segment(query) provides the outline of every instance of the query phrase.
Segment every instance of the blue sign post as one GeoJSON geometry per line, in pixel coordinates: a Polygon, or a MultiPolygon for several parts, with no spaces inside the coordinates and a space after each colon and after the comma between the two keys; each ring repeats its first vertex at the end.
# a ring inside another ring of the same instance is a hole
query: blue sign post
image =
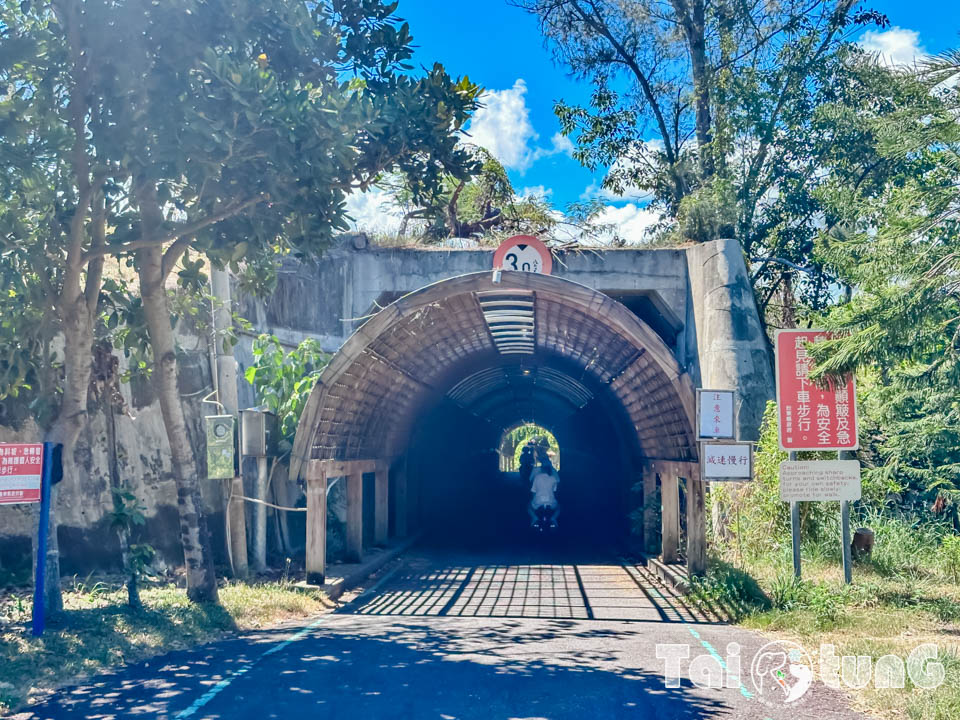
{"type": "Polygon", "coordinates": [[[41,502],[40,506],[34,596],[32,619],[32,635],[38,637],[42,635],[45,624],[45,592],[49,522],[51,507],[51,479],[53,467],[53,452],[54,444],[49,442],[43,442],[43,460],[41,478],[41,502]]]}

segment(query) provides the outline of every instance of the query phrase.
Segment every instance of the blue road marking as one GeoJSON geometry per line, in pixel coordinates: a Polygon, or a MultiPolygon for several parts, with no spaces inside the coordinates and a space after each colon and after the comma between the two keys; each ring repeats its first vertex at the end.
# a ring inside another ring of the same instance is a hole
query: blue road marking
{"type": "MultiPolygon", "coordinates": [[[[724,659],[709,642],[701,638],[699,633],[691,627],[687,626],[688,631],[695,637],[714,659],[718,662],[725,673],[727,673],[727,667],[724,659]]],[[[753,695],[740,681],[739,675],[737,679],[739,690],[742,696],[748,699],[752,699],[753,695]]]]}
{"type": "MultiPolygon", "coordinates": [[[[187,708],[174,716],[174,720],[182,720],[192,716],[232,683],[237,678],[245,674],[265,658],[284,649],[291,644],[301,639],[330,617],[334,613],[329,613],[321,616],[285,640],[270,647],[253,660],[249,661],[220,681],[198,698],[187,708]]],[[[402,570],[402,564],[389,571],[372,586],[353,599],[348,605],[359,602],[375,592],[402,570]]]]}
{"type": "Polygon", "coordinates": [[[190,706],[174,716],[174,720],[181,720],[192,716],[232,683],[236,679],[246,673],[266,657],[279,651],[302,638],[317,626],[327,619],[328,615],[323,615],[285,640],[271,647],[254,659],[246,663],[215,684],[212,688],[195,700],[190,706]]]}

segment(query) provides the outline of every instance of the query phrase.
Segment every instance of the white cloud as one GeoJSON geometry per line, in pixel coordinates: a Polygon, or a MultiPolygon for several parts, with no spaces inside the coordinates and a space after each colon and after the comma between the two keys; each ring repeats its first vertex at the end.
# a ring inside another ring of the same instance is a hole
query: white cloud
{"type": "Polygon", "coordinates": [[[570,138],[557,131],[551,138],[552,148],[544,153],[546,155],[561,154],[565,154],[572,157],[574,149],[574,145],[570,138]]]}
{"type": "Polygon", "coordinates": [[[402,217],[402,211],[388,191],[377,187],[373,187],[365,192],[354,192],[347,196],[346,203],[347,214],[353,219],[350,225],[353,230],[387,234],[393,234],[398,233],[402,217]]]}
{"type": "Polygon", "coordinates": [[[549,198],[553,193],[553,189],[547,188],[543,185],[538,185],[536,186],[524,187],[518,194],[518,199],[524,199],[530,197],[535,197],[543,199],[549,198]]]}
{"type": "Polygon", "coordinates": [[[616,235],[625,240],[627,244],[641,244],[651,239],[650,231],[662,218],[660,213],[652,209],[630,203],[622,207],[607,206],[597,218],[597,222],[603,224],[609,224],[614,226],[616,235]]]}
{"type": "MultiPolygon", "coordinates": [[[[607,173],[608,178],[612,176],[617,177],[624,184],[628,184],[630,175],[639,167],[649,165],[655,165],[658,161],[656,156],[663,152],[665,143],[660,139],[652,139],[634,144],[631,149],[625,152],[609,169],[607,173]]],[[[652,192],[634,187],[626,187],[621,195],[607,188],[602,187],[602,183],[593,181],[580,196],[580,200],[590,200],[596,198],[609,202],[634,202],[644,205],[650,202],[653,198],[652,192]]]]}
{"type": "Polygon", "coordinates": [[[648,191],[637,188],[625,188],[623,194],[618,194],[607,188],[603,188],[597,181],[593,181],[583,192],[580,197],[581,200],[589,200],[596,198],[609,202],[637,202],[643,204],[649,203],[653,198],[653,193],[648,191]]]}
{"type": "MultiPolygon", "coordinates": [[[[555,230],[554,237],[560,241],[579,240],[592,244],[598,240],[602,243],[611,242],[618,236],[628,244],[641,244],[650,240],[652,227],[663,219],[658,211],[632,203],[618,207],[611,205],[606,206],[595,219],[596,224],[610,226],[610,230],[604,233],[598,238],[584,238],[580,230],[564,223],[565,217],[561,211],[554,210],[550,213],[561,223],[555,230]]],[[[356,192],[348,195],[346,203],[348,213],[352,219],[350,225],[353,230],[394,236],[399,230],[403,213],[388,191],[375,186],[364,193],[356,192]]],[[[533,196],[547,198],[552,194],[553,190],[539,185],[523,188],[519,194],[520,198],[533,196]]]]}
{"type": "Polygon", "coordinates": [[[911,66],[926,54],[920,42],[919,35],[917,31],[894,26],[888,30],[880,32],[871,30],[864,33],[858,43],[868,52],[879,55],[880,61],[889,66],[911,66]]]}
{"type": "Polygon", "coordinates": [[[533,152],[530,143],[538,138],[529,119],[529,112],[525,104],[526,84],[523,79],[518,79],[510,89],[484,92],[479,101],[484,105],[476,111],[467,129],[472,142],[487,149],[507,168],[524,171],[533,163],[533,152]]]}
{"type": "Polygon", "coordinates": [[[479,99],[483,106],[476,111],[467,129],[469,141],[486,149],[508,169],[524,172],[539,159],[563,153],[569,155],[573,152],[573,143],[559,132],[552,135],[550,147],[537,147],[538,133],[534,130],[525,101],[527,90],[526,82],[522,78],[516,80],[512,88],[485,92],[479,99]]]}

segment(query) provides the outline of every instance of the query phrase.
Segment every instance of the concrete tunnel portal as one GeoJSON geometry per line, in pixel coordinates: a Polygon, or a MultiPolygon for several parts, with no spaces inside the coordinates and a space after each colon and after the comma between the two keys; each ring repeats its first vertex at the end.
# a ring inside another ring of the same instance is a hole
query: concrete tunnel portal
{"type": "MultiPolygon", "coordinates": [[[[383,502],[377,534],[403,535],[415,527],[427,528],[446,540],[521,542],[528,490],[498,471],[498,451],[504,431],[522,422],[533,422],[553,432],[564,456],[559,498],[564,512],[563,530],[581,539],[608,542],[627,534],[634,485],[643,487],[644,525],[653,517],[649,477],[688,477],[696,484],[695,395],[693,385],[662,338],[627,307],[600,292],[558,277],[519,272],[503,272],[497,283],[490,272],[476,272],[438,282],[400,298],[373,316],[346,341],[323,373],[304,410],[294,445],[292,475],[307,476],[310,507],[310,465],[322,466],[330,477],[378,468],[378,503],[383,502]]],[[[357,531],[354,554],[362,553],[364,535],[357,531]]],[[[359,503],[363,505],[362,482],[358,480],[359,503]]],[[[310,571],[310,531],[308,527],[308,576],[310,571]]],[[[665,514],[678,514],[673,502],[665,514]]]]}

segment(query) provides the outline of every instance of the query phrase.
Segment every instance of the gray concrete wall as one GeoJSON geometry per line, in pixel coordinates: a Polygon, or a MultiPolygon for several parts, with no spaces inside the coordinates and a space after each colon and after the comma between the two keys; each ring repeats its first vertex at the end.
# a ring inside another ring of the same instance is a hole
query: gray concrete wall
{"type": "MultiPolygon", "coordinates": [[[[109,456],[115,451],[119,478],[144,505],[147,524],[136,532],[139,541],[151,543],[159,552],[163,564],[181,565],[183,560],[176,503],[176,490],[171,468],[169,447],[158,402],[154,399],[148,383],[121,384],[130,415],[115,415],[116,447],[111,447],[107,430],[108,415],[94,411],[72,454],[64,457],[65,477],[59,487],[56,511],[58,517],[62,572],[66,576],[74,573],[85,574],[92,569],[119,567],[121,563],[117,534],[110,526],[109,513],[113,510],[109,456]]],[[[181,356],[180,389],[191,442],[198,460],[198,477],[206,478],[203,416],[211,413],[211,406],[199,402],[212,389],[207,348],[204,339],[189,335],[180,335],[181,356]]],[[[10,570],[30,565],[31,539],[36,532],[35,505],[0,506],[0,567],[10,570]]],[[[224,558],[221,480],[202,480],[202,492],[218,557],[224,558]]],[[[0,442],[41,442],[43,433],[30,419],[17,428],[0,426],[0,442]]],[[[127,369],[121,356],[121,371],[127,369]]]]}
{"type": "Polygon", "coordinates": [[[741,246],[736,240],[719,240],[686,248],[689,278],[689,308],[686,334],[690,342],[696,342],[696,354],[699,359],[695,383],[699,388],[735,390],[739,409],[737,421],[739,436],[741,440],[758,440],[760,423],[767,400],[774,398],[774,382],[767,341],[757,310],[741,246]]]}
{"type": "MultiPolygon", "coordinates": [[[[492,249],[356,248],[348,241],[326,253],[316,266],[289,262],[281,268],[277,292],[264,303],[241,297],[239,310],[262,331],[278,330],[292,342],[295,338],[290,330],[318,338],[331,351],[335,351],[366,318],[378,309],[378,301],[384,302],[434,283],[464,274],[492,269],[492,249]]],[[[684,249],[601,249],[558,252],[553,274],[601,291],[638,292],[656,292],[681,320],[685,315],[687,266],[684,249]]]]}

